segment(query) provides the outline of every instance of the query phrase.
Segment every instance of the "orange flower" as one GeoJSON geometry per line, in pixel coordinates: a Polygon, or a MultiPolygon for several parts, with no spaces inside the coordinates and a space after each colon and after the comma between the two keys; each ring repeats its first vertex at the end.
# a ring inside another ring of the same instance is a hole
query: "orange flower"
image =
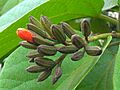
{"type": "Polygon", "coordinates": [[[17,32],[17,34],[20,38],[29,42],[33,43],[33,39],[32,38],[33,34],[28,30],[24,28],[18,28],[16,34],[17,32]]]}

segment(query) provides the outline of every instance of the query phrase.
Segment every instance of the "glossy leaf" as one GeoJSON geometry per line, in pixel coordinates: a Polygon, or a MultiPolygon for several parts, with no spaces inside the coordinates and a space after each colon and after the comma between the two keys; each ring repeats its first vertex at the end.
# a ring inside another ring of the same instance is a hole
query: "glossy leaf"
{"type": "MultiPolygon", "coordinates": [[[[29,0],[26,0],[22,2],[10,10],[6,13],[0,17],[0,32],[4,31],[4,30],[12,24],[14,23],[25,15],[32,10],[38,6],[42,6],[40,5],[42,4],[48,1],[49,0],[37,0],[33,1],[29,0]]],[[[28,20],[29,19],[25,20],[28,21],[28,20]]]]}

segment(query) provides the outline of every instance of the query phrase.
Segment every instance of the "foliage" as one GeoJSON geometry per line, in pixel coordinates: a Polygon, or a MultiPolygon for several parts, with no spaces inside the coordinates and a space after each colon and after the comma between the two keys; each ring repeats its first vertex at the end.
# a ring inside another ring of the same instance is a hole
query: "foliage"
{"type": "MultiPolygon", "coordinates": [[[[119,85],[119,79],[120,81],[119,74],[119,61],[120,63],[119,56],[120,52],[119,45],[109,47],[110,42],[115,42],[113,41],[119,42],[119,39],[115,39],[110,36],[109,36],[104,40],[106,41],[104,44],[103,53],[99,56],[94,57],[87,55],[84,56],[84,58],[77,62],[74,62],[70,60],[70,56],[67,56],[64,61],[62,65],[62,68],[63,74],[59,81],[54,85],[50,84],[51,80],[50,76],[47,80],[39,83],[36,81],[38,74],[31,74],[25,71],[25,68],[31,65],[28,61],[25,55],[26,55],[29,50],[21,47],[19,47],[19,43],[20,39],[16,36],[16,32],[17,28],[22,27],[26,27],[26,23],[30,22],[29,21],[28,19],[31,15],[39,19],[40,15],[45,15],[49,17],[54,23],[58,23],[61,21],[66,21],[75,27],[75,28],[79,29],[78,24],[77,28],[74,22],[77,18],[78,22],[81,18],[88,17],[92,18],[91,28],[94,33],[106,33],[111,32],[110,28],[106,25],[106,19],[101,18],[101,14],[106,10],[111,9],[116,6],[118,11],[118,0],[63,0],[12,0],[4,0],[0,0],[0,13],[0,52],[0,61],[5,61],[4,67],[3,67],[1,72],[0,73],[0,90],[55,90],[119,90],[120,86],[119,85]],[[12,1],[12,4],[9,3],[12,1]],[[3,59],[6,58],[5,60],[3,59]]],[[[57,55],[51,58],[55,60],[60,54],[61,53],[57,53],[57,55]]]]}

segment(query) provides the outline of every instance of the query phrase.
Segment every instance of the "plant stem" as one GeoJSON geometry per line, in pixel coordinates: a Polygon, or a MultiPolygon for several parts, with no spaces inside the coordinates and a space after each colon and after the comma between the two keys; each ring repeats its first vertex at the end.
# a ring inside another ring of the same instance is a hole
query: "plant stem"
{"type": "MultiPolygon", "coordinates": [[[[120,33],[114,32],[110,33],[105,33],[93,36],[88,37],[88,42],[92,42],[100,39],[105,39],[109,36],[111,36],[115,38],[120,38],[120,33]]],[[[71,41],[68,41],[70,46],[71,45],[72,45],[71,41]]],[[[84,40],[86,39],[84,38],[83,38],[84,40]]]]}
{"type": "Polygon", "coordinates": [[[108,37],[108,36],[112,36],[116,38],[120,38],[120,33],[113,32],[111,33],[106,33],[94,36],[89,37],[88,40],[90,42],[100,39],[104,39],[108,37]]]}
{"type": "Polygon", "coordinates": [[[118,20],[117,20],[106,15],[100,14],[102,15],[97,16],[100,18],[110,22],[114,24],[118,24],[119,23],[118,20]]]}
{"type": "Polygon", "coordinates": [[[61,63],[67,55],[68,54],[63,54],[55,61],[57,65],[58,64],[61,63]]]}

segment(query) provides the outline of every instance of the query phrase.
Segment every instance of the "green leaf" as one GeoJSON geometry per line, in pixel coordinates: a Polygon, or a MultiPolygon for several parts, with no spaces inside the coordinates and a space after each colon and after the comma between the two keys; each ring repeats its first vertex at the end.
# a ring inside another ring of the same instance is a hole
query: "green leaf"
{"type": "Polygon", "coordinates": [[[117,4],[118,6],[118,0],[104,0],[104,4],[105,2],[104,6],[102,10],[107,10],[112,8],[116,6],[117,4]]]}
{"type": "MultiPolygon", "coordinates": [[[[0,74],[0,89],[3,90],[25,90],[45,90],[71,90],[75,88],[82,80],[88,73],[96,63],[98,60],[99,59],[96,59],[101,57],[97,57],[95,58],[87,55],[81,60],[78,62],[72,62],[74,61],[70,60],[70,56],[67,56],[64,61],[62,65],[62,69],[63,73],[62,76],[58,82],[54,85],[51,84],[51,76],[46,80],[42,82],[39,83],[35,80],[37,80],[38,74],[31,74],[25,71],[25,67],[26,68],[32,64],[28,63],[28,58],[27,60],[26,55],[29,50],[24,48],[20,47],[7,58],[4,66],[0,74]]],[[[109,37],[104,49],[105,49],[111,40],[111,37],[109,37]]],[[[59,52],[56,56],[52,57],[50,57],[54,60],[60,56],[60,54],[59,52]]]]}
{"type": "MultiPolygon", "coordinates": [[[[3,14],[18,4],[24,0],[7,0],[7,1],[2,8],[2,10],[0,10],[0,14],[2,15],[3,14]]],[[[1,2],[3,2],[2,0],[1,2]]]]}
{"type": "Polygon", "coordinates": [[[67,23],[73,28],[77,31],[80,31],[80,20],[82,19],[71,19],[73,20],[68,20],[67,23]]]}
{"type": "MultiPolygon", "coordinates": [[[[118,45],[116,46],[114,46],[107,48],[103,54],[99,59],[99,60],[95,66],[91,71],[78,86],[76,89],[77,90],[89,90],[87,89],[92,90],[114,90],[114,84],[113,80],[114,82],[113,76],[115,64],[117,52],[118,50],[118,45]]],[[[118,90],[120,89],[115,89],[118,90]]]]}
{"type": "Polygon", "coordinates": [[[111,9],[115,12],[118,12],[119,10],[119,6],[116,6],[111,9]]]}
{"type": "Polygon", "coordinates": [[[91,30],[95,33],[106,33],[110,32],[110,28],[108,26],[107,22],[105,20],[97,18],[92,18],[91,21],[91,30]]]}
{"type": "MultiPolygon", "coordinates": [[[[0,11],[1,11],[3,7],[7,1],[8,0],[0,0],[0,11]]],[[[0,15],[1,17],[1,13],[0,15]]]]}
{"type": "MultiPolygon", "coordinates": [[[[32,10],[38,6],[40,6],[44,3],[48,1],[49,0],[37,0],[33,1],[29,0],[26,0],[22,2],[16,6],[6,13],[0,17],[0,24],[1,22],[0,27],[0,32],[1,32],[12,24],[14,23],[25,15],[32,10]]],[[[26,20],[27,22],[28,20],[28,16],[26,20]]],[[[23,26],[22,24],[21,26],[23,26]]]]}
{"type": "MultiPolygon", "coordinates": [[[[97,0],[97,2],[93,0],[89,1],[86,0],[87,3],[83,3],[86,1],[84,0],[80,0],[78,4],[78,1],[76,0],[77,1],[72,0],[68,1],[61,0],[57,0],[57,2],[55,5],[56,0],[52,0],[47,3],[41,6],[41,4],[38,8],[37,5],[36,6],[37,8],[33,10],[30,9],[27,9],[26,11],[26,7],[29,7],[33,5],[35,6],[34,4],[37,2],[37,1],[35,2],[31,1],[31,2],[27,1],[27,2],[25,1],[18,5],[13,9],[1,17],[0,20],[1,25],[0,27],[1,31],[8,27],[9,26],[13,23],[15,23],[16,20],[22,18],[22,16],[29,12],[31,10],[31,12],[25,16],[24,17],[26,18],[25,22],[22,23],[25,24],[28,22],[28,17],[30,14],[37,17],[39,20],[39,17],[42,13],[44,16],[44,14],[48,16],[53,19],[55,19],[54,22],[58,22],[57,23],[62,20],[68,20],[74,18],[80,17],[93,16],[91,17],[96,16],[101,13],[101,9],[103,5],[103,1],[99,1],[99,5],[98,2],[97,0]],[[33,13],[38,11],[39,8],[39,14],[37,13],[33,13]],[[58,8],[61,6],[62,4],[62,8],[58,8]],[[89,10],[89,12],[86,12],[86,10],[89,10]],[[15,16],[16,16],[16,18],[12,18],[15,16]],[[4,26],[5,24],[9,24],[5,26],[4,26]],[[76,5],[76,7],[73,6],[76,5]],[[1,21],[4,20],[4,22],[1,21]],[[30,3],[34,3],[33,4],[32,4],[30,3]],[[52,5],[55,4],[54,6],[52,5]],[[52,8],[47,8],[50,7],[52,8]],[[24,8],[25,10],[22,9],[24,8]],[[9,20],[8,18],[9,15],[9,20]],[[28,2],[28,6],[27,4],[28,2]],[[13,13],[14,11],[14,15],[13,13]],[[23,6],[25,7],[22,7],[23,6]],[[89,7],[91,8],[88,8],[89,7]],[[61,17],[63,18],[60,18],[61,17]]],[[[26,26],[24,25],[19,25],[22,26],[26,26]]]]}
{"type": "Polygon", "coordinates": [[[113,78],[114,84],[114,90],[119,90],[120,88],[120,47],[116,57],[115,63],[114,74],[113,78]]]}

